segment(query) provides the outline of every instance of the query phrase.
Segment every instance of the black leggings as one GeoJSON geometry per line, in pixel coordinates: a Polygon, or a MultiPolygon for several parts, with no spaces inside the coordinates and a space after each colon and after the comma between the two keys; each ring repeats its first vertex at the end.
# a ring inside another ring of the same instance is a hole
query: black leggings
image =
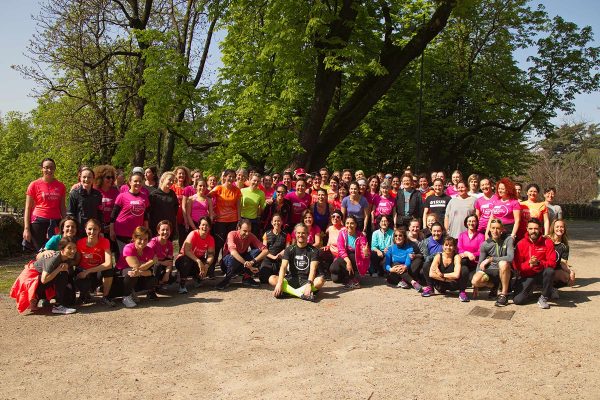
{"type": "Polygon", "coordinates": [[[545,268],[544,270],[531,277],[517,279],[515,285],[513,303],[517,305],[525,304],[532,293],[536,285],[542,286],[542,295],[547,298],[551,298],[553,280],[554,278],[554,268],[545,268]]]}
{"type": "Polygon", "coordinates": [[[132,277],[128,275],[128,272],[132,270],[131,268],[126,268],[120,271],[123,277],[124,292],[124,296],[128,296],[132,294],[135,290],[154,290],[157,284],[157,279],[153,276],[146,276],[132,277]]]}
{"type": "MultiPolygon", "coordinates": [[[[423,273],[427,286],[434,287],[434,285],[439,288],[443,290],[455,291],[456,290],[461,291],[465,291],[468,286],[469,282],[469,269],[466,265],[461,265],[460,274],[458,279],[453,281],[440,281],[433,278],[429,276],[432,263],[426,263],[423,268],[423,273]]],[[[443,273],[449,273],[453,272],[453,267],[451,271],[449,268],[443,273]]]]}
{"type": "MultiPolygon", "coordinates": [[[[106,270],[96,273],[89,274],[86,278],[80,279],[75,277],[75,284],[79,291],[81,296],[82,294],[84,297],[89,296],[92,289],[94,289],[102,282],[103,278],[108,278],[114,276],[114,271],[111,267],[111,269],[106,270]]],[[[76,274],[82,271],[80,270],[76,270],[76,274]]]]}
{"type": "MultiPolygon", "coordinates": [[[[330,267],[331,278],[333,282],[338,283],[342,283],[344,284],[348,282],[350,278],[350,275],[346,268],[346,262],[342,257],[337,257],[333,262],[330,267]]],[[[348,255],[352,265],[354,272],[353,276],[357,276],[358,272],[355,260],[354,253],[349,253],[348,255]]]]}
{"type": "Polygon", "coordinates": [[[278,275],[280,270],[281,260],[273,260],[266,257],[262,262],[259,271],[258,275],[260,282],[264,284],[268,283],[270,276],[274,275],[278,275]]]}
{"type": "Polygon", "coordinates": [[[58,226],[59,220],[54,220],[38,217],[36,217],[35,221],[31,222],[30,227],[31,242],[35,252],[43,248],[48,240],[52,235],[49,231],[51,226],[58,226]]]}
{"type": "MultiPolygon", "coordinates": [[[[186,255],[180,257],[176,260],[175,265],[179,273],[180,280],[180,284],[184,285],[186,279],[191,276],[195,278],[199,278],[200,270],[198,263],[194,261],[186,255]]],[[[202,259],[203,262],[206,262],[206,259],[202,259]]]]}
{"type": "Polygon", "coordinates": [[[46,284],[42,283],[41,278],[42,274],[39,275],[38,281],[38,285],[36,293],[38,299],[45,299],[46,297],[45,291],[49,287],[53,286],[56,293],[55,298],[57,305],[66,305],[66,300],[65,296],[66,294],[66,290],[69,279],[68,273],[63,271],[57,274],[55,278],[49,282],[45,283],[46,284]]]}

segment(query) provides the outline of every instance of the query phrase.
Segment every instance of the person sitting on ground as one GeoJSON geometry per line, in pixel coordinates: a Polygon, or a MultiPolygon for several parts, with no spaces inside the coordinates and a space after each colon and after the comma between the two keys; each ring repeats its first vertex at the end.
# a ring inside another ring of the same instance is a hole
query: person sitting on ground
{"type": "MultiPolygon", "coordinates": [[[[554,244],[554,248],[556,253],[556,263],[554,279],[555,287],[561,287],[565,285],[573,286],[575,282],[575,273],[571,266],[568,265],[569,249],[567,230],[565,221],[561,220],[554,220],[551,225],[549,237],[554,244]]],[[[558,291],[553,291],[552,296],[553,300],[558,298],[558,291]]]]}
{"type": "Polygon", "coordinates": [[[69,271],[74,264],[74,258],[77,253],[77,247],[73,238],[69,237],[65,237],[60,240],[58,244],[59,251],[55,252],[49,256],[29,263],[17,279],[11,290],[10,297],[16,298],[18,310],[21,314],[28,308],[32,311],[38,311],[38,300],[43,299],[50,300],[54,297],[55,303],[52,309],[52,313],[59,314],[71,314],[77,311],[72,308],[66,307],[67,295],[66,295],[69,271]]]}
{"type": "Polygon", "coordinates": [[[411,269],[412,259],[409,255],[414,252],[414,248],[408,240],[406,230],[398,228],[394,230],[394,243],[387,251],[385,257],[385,269],[387,273],[387,283],[400,288],[407,289],[412,286],[417,292],[421,292],[422,287],[418,281],[420,271],[414,271],[411,269]]]}
{"type": "Polygon", "coordinates": [[[527,236],[518,242],[515,250],[514,263],[514,268],[518,274],[515,285],[513,303],[517,305],[525,304],[532,293],[535,285],[542,285],[543,289],[537,303],[540,308],[545,309],[550,308],[548,300],[551,296],[552,292],[556,262],[556,255],[553,242],[548,238],[542,235],[543,226],[540,220],[532,217],[527,224],[527,236]]]}
{"type": "Polygon", "coordinates": [[[511,276],[511,264],[514,258],[514,239],[511,235],[507,235],[504,230],[504,227],[500,219],[492,218],[489,225],[490,237],[481,244],[478,266],[471,282],[474,289],[474,297],[476,297],[478,288],[490,288],[489,298],[492,299],[497,296],[495,305],[499,307],[507,306],[508,302],[508,295],[511,276]],[[502,287],[500,294],[498,294],[498,290],[500,283],[502,287]]]}
{"type": "Polygon", "coordinates": [[[269,252],[262,262],[259,272],[259,279],[261,283],[268,283],[270,275],[276,275],[279,273],[279,269],[283,255],[287,245],[287,236],[282,229],[282,221],[281,216],[276,212],[272,217],[271,224],[272,228],[263,235],[263,244],[268,247],[269,252]]]}
{"type": "Polygon", "coordinates": [[[124,290],[123,305],[128,308],[137,307],[135,291],[139,288],[143,290],[147,290],[147,298],[152,299],[156,296],[154,289],[156,286],[156,280],[153,275],[152,268],[158,261],[153,249],[147,246],[150,236],[150,230],[144,226],[138,226],[133,231],[131,243],[124,246],[122,254],[117,263],[116,267],[123,279],[124,290]]]}
{"type": "Polygon", "coordinates": [[[227,235],[227,240],[223,252],[223,264],[225,268],[226,274],[223,280],[216,285],[216,290],[224,290],[229,286],[230,282],[234,277],[243,272],[242,283],[244,286],[256,287],[260,286],[260,282],[253,279],[251,276],[259,271],[257,267],[268,253],[268,248],[251,233],[251,221],[241,218],[238,224],[238,228],[227,235]]]}
{"type": "Polygon", "coordinates": [[[469,298],[466,292],[469,280],[469,268],[461,263],[461,258],[457,253],[456,240],[448,235],[444,240],[442,253],[436,254],[431,264],[429,264],[424,268],[423,273],[427,282],[427,286],[423,290],[422,296],[427,297],[431,296],[434,290],[434,286],[441,292],[459,290],[459,295],[458,297],[461,302],[469,302],[469,298]]]}
{"type": "Polygon", "coordinates": [[[173,244],[170,239],[174,227],[169,220],[162,220],[156,225],[157,236],[153,237],[148,244],[148,247],[153,249],[157,258],[157,262],[153,268],[153,276],[157,279],[159,287],[165,285],[174,281],[172,273],[174,262],[174,253],[173,244]]]}
{"type": "Polygon", "coordinates": [[[443,241],[444,231],[443,226],[438,222],[434,222],[431,227],[431,235],[423,240],[420,244],[420,248],[424,258],[424,266],[431,263],[435,255],[443,251],[443,241]]]}
{"type": "Polygon", "coordinates": [[[284,252],[278,276],[272,275],[269,279],[269,284],[274,287],[273,293],[274,297],[279,297],[284,293],[306,300],[314,301],[314,292],[318,291],[324,284],[326,280],[321,276],[317,276],[318,264],[318,250],[307,242],[308,233],[308,228],[302,224],[297,224],[294,229],[295,235],[295,243],[287,247],[284,252]],[[289,274],[286,274],[289,269],[289,274]]]}
{"type": "Polygon", "coordinates": [[[198,284],[207,276],[209,268],[213,263],[215,255],[215,240],[210,233],[211,226],[210,219],[206,217],[201,217],[199,221],[197,229],[189,233],[180,252],[179,257],[175,260],[175,265],[179,273],[179,294],[183,294],[188,293],[186,285],[187,278],[191,276],[195,279],[198,284]]]}
{"type": "Polygon", "coordinates": [[[75,271],[75,284],[80,293],[78,300],[80,304],[91,302],[90,290],[96,290],[101,280],[103,294],[102,303],[110,307],[116,307],[115,302],[109,297],[114,275],[114,271],[112,265],[112,257],[110,249],[110,242],[105,238],[100,236],[102,229],[101,223],[95,219],[90,219],[86,222],[85,229],[86,237],[77,241],[77,249],[81,257],[79,264],[75,271]]]}
{"type": "Polygon", "coordinates": [[[373,232],[371,242],[371,250],[369,274],[384,277],[384,271],[383,264],[388,250],[393,243],[394,232],[390,227],[391,217],[386,214],[377,216],[377,222],[379,227],[380,228],[373,232]]]}
{"type": "Polygon", "coordinates": [[[339,233],[337,242],[338,256],[333,262],[330,267],[331,278],[334,283],[342,283],[346,289],[356,289],[360,288],[360,281],[359,277],[365,274],[369,268],[370,253],[366,236],[356,227],[358,226],[356,217],[352,215],[347,215],[345,222],[345,227],[339,233]]]}

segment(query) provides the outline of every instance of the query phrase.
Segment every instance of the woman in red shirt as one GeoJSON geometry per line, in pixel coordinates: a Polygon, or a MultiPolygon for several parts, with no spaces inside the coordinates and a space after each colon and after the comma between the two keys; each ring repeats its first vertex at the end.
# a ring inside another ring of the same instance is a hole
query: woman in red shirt
{"type": "Polygon", "coordinates": [[[65,185],[54,177],[56,165],[53,159],[46,158],[41,162],[42,177],[30,183],[26,193],[26,199],[24,215],[24,224],[23,239],[28,242],[32,243],[33,247],[36,251],[42,248],[45,244],[48,238],[52,236],[61,219],[66,215],[65,198],[66,192],[65,185]]]}

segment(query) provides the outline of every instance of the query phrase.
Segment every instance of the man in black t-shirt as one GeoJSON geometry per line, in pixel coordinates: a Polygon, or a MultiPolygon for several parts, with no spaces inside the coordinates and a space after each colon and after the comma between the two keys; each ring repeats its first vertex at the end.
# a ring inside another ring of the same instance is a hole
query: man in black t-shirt
{"type": "Polygon", "coordinates": [[[325,281],[322,276],[316,276],[319,262],[318,255],[318,250],[307,242],[308,236],[308,227],[300,222],[295,228],[296,244],[289,246],[285,249],[279,273],[277,276],[273,275],[269,277],[269,282],[274,288],[273,293],[274,297],[280,297],[282,293],[286,293],[292,296],[301,298],[305,300],[314,301],[314,292],[318,290],[323,286],[325,281]],[[289,273],[285,275],[289,268],[289,273]]]}

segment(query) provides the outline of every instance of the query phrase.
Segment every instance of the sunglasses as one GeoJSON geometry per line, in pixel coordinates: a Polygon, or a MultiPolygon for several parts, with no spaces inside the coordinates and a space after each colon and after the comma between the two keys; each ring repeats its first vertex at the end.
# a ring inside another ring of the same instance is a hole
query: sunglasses
{"type": "Polygon", "coordinates": [[[394,235],[394,238],[401,238],[399,237],[404,238],[404,235],[398,234],[399,235],[394,235]]]}
{"type": "Polygon", "coordinates": [[[104,179],[110,180],[111,179],[115,179],[115,177],[113,176],[104,176],[104,179]]]}
{"type": "Polygon", "coordinates": [[[342,217],[338,215],[332,215],[331,218],[334,219],[339,219],[342,217]]]}
{"type": "Polygon", "coordinates": [[[282,191],[278,191],[275,193],[280,194],[286,194],[286,192],[282,191]]]}

